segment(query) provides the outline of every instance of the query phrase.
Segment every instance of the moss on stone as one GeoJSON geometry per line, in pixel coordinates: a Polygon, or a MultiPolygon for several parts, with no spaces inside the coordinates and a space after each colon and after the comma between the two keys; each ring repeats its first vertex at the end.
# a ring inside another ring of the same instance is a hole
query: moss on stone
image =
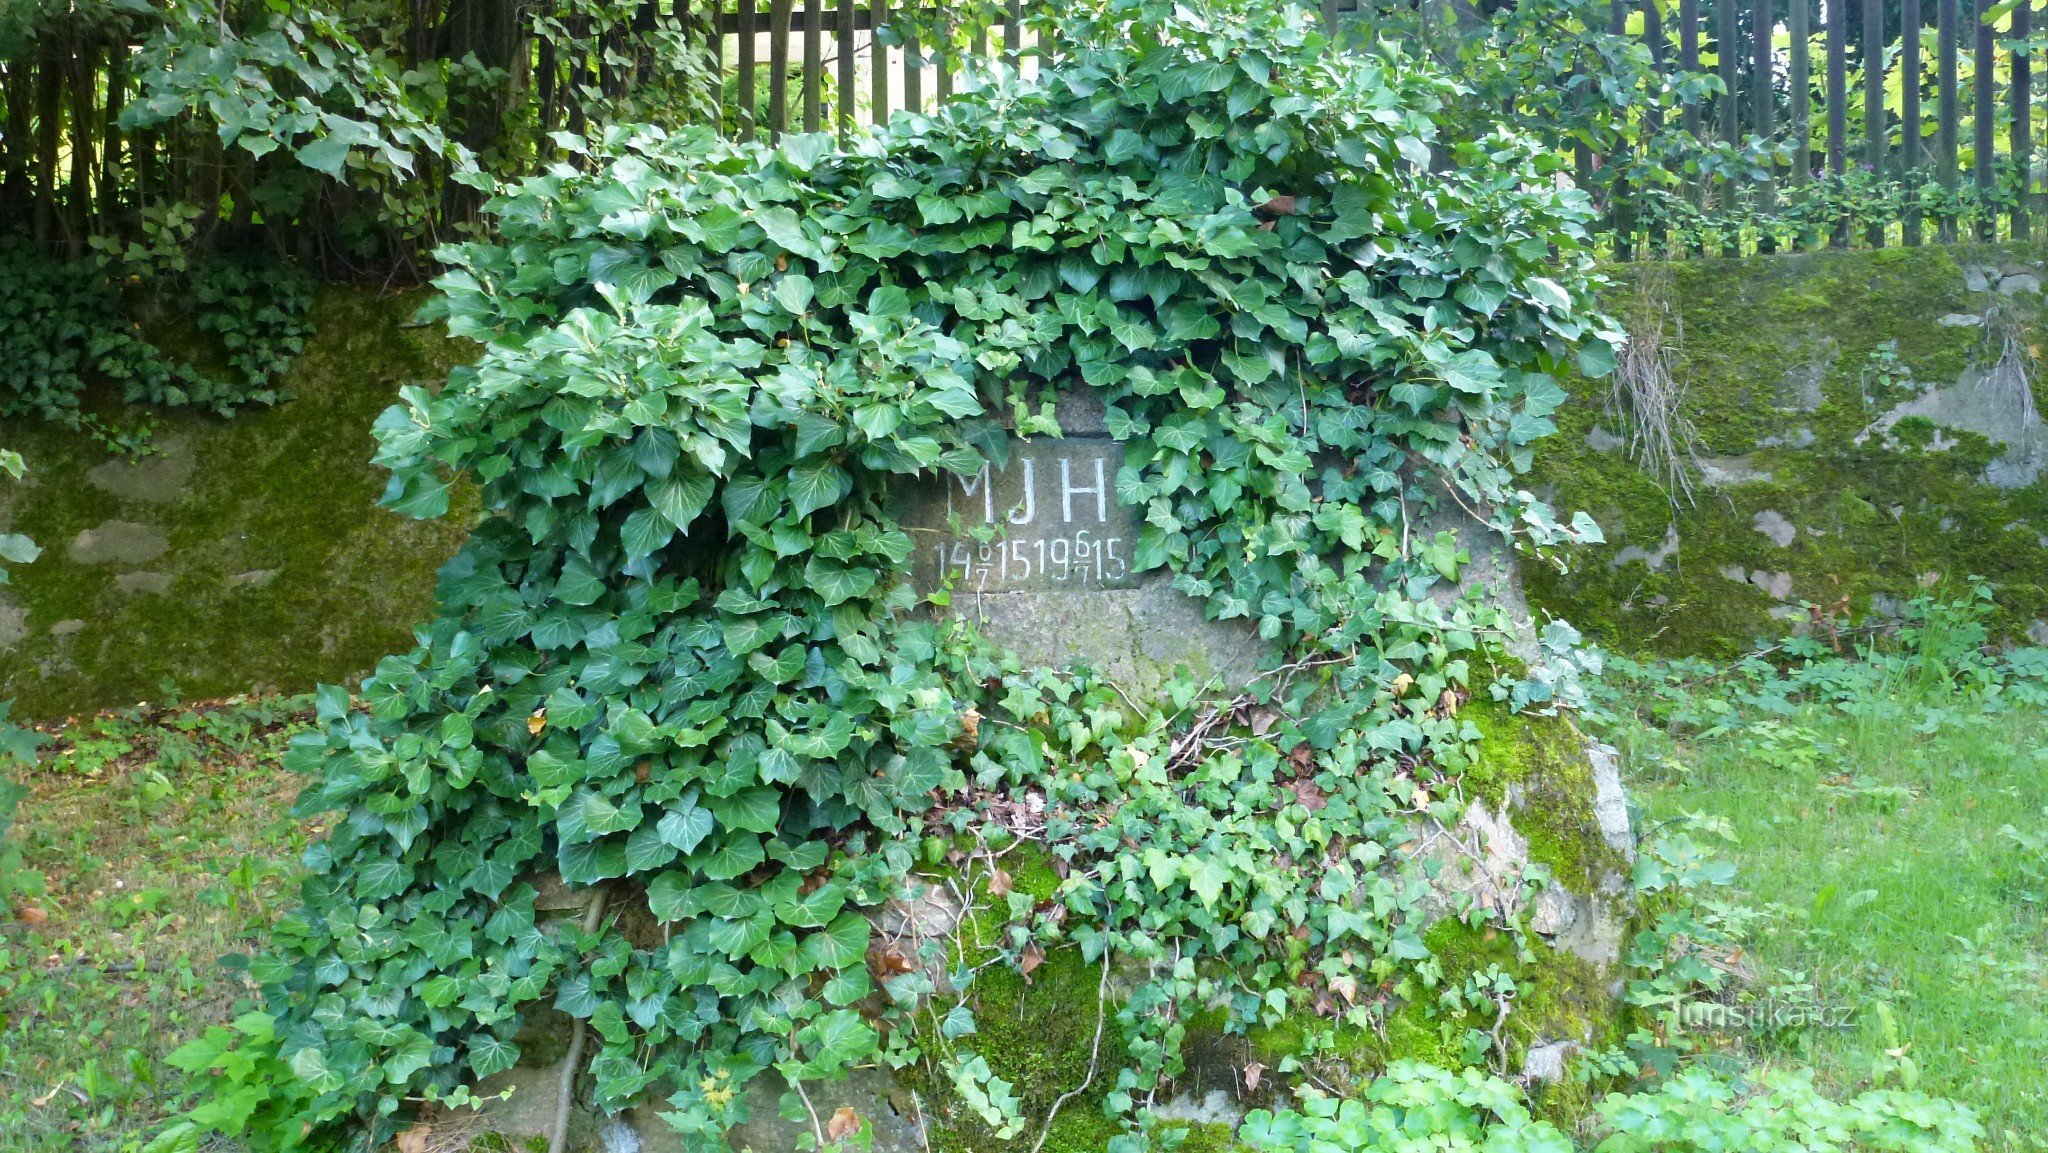
{"type": "MultiPolygon", "coordinates": [[[[1617,272],[1609,308],[1625,318],[1666,307],[1665,339],[1676,342],[1678,377],[1705,456],[1750,472],[1750,479],[1717,487],[1697,484],[1693,503],[1676,502],[1618,450],[1595,451],[1586,440],[1596,425],[1620,432],[1604,405],[1608,383],[1579,381],[1559,420],[1560,434],[1543,444],[1532,480],[1563,510],[1586,510],[1601,524],[1610,544],[1584,552],[1568,577],[1532,567],[1525,574],[1532,600],[1611,646],[1630,651],[1727,655],[1784,631],[1800,600],[1856,614],[1920,591],[1925,574],[1986,576],[2003,586],[2008,623],[2015,632],[2048,615],[2048,577],[2038,559],[2048,532],[2048,483],[2004,491],[1981,483],[1984,467],[2003,450],[1976,434],[1948,434],[1957,443],[1941,449],[1908,419],[1888,447],[1881,436],[1858,438],[1887,410],[1927,388],[1946,386],[1995,362],[2003,344],[1997,329],[2010,322],[2031,347],[2043,344],[2042,296],[1969,289],[1966,267],[2039,270],[2048,246],[2013,244],[1799,255],[1633,267],[1617,272]],[[1758,518],[1770,512],[1798,527],[1797,537],[1782,546],[1758,529],[1758,518]],[[1679,551],[1656,569],[1647,562],[1675,526],[1679,551]],[[1944,317],[1981,317],[1995,306],[2000,325],[1943,323],[1944,317]],[[1789,574],[1791,596],[1782,600],[1766,589],[1782,574],[1789,574]]],[[[2037,404],[2048,403],[2048,382],[2037,364],[2032,375],[2037,404]]]]}
{"type": "MultiPolygon", "coordinates": [[[[383,297],[359,288],[322,289],[313,308],[314,336],[281,382],[293,399],[227,420],[183,412],[154,413],[156,443],[174,449],[178,460],[121,464],[81,433],[23,420],[0,423],[0,443],[21,450],[30,470],[22,484],[0,485],[0,524],[34,538],[45,551],[33,564],[12,567],[12,583],[0,593],[0,645],[0,697],[15,697],[19,715],[50,717],[158,697],[166,680],[187,696],[216,696],[258,689],[303,690],[320,681],[345,681],[364,675],[384,653],[410,648],[410,627],[431,615],[435,570],[456,548],[475,512],[474,496],[460,493],[454,514],[439,522],[414,522],[376,507],[385,476],[371,464],[371,423],[404,383],[436,385],[468,351],[432,329],[409,326],[419,294],[383,297]],[[167,547],[156,557],[91,564],[73,558],[73,542],[112,521],[153,528],[167,547]]],[[[94,407],[122,426],[145,414],[122,408],[107,394],[93,397],[94,407]]]]}

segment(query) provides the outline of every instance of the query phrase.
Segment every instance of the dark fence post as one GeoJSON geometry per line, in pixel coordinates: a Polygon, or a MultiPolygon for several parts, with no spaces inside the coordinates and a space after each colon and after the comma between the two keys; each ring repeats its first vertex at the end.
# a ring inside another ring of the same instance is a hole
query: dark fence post
{"type": "Polygon", "coordinates": [[[836,47],[836,85],[837,129],[843,141],[850,136],[854,123],[856,76],[856,31],[857,17],[856,0],[837,0],[836,47]]]}
{"type": "MultiPolygon", "coordinates": [[[[1874,179],[1882,179],[1885,174],[1887,151],[1887,126],[1885,114],[1885,83],[1884,66],[1885,48],[1883,0],[1862,0],[1864,20],[1863,56],[1866,148],[1865,160],[1874,179]]],[[[1886,238],[1886,224],[1880,220],[1866,225],[1866,242],[1873,247],[1882,247],[1886,238]]]]}
{"type": "MultiPolygon", "coordinates": [[[[1642,0],[1644,34],[1652,57],[1654,75],[1661,81],[1667,74],[1666,46],[1659,0],[1642,0]]],[[[1656,142],[1663,132],[1663,117],[1660,93],[1652,93],[1642,121],[1642,143],[1646,153],[1654,155],[1656,142]]],[[[1664,251],[1666,238],[1658,217],[1653,216],[1646,239],[1646,255],[1664,251]]],[[[1660,186],[1657,194],[1662,196],[1664,189],[1660,186]]]]}
{"type": "Polygon", "coordinates": [[[1918,191],[1922,178],[1922,142],[1921,87],[1924,73],[1921,54],[1922,19],[1919,0],[1902,0],[1902,47],[1901,70],[1902,80],[1901,175],[1907,198],[1901,236],[1906,245],[1915,246],[1922,242],[1921,217],[1917,202],[1918,191]]]}
{"type": "Polygon", "coordinates": [[[2012,12],[2011,34],[2014,40],[2022,45],[2013,52],[2011,63],[2011,97],[2012,117],[2010,135],[2011,158],[2019,183],[2011,219],[2011,234],[2016,239],[2025,239],[2030,235],[2031,157],[2031,74],[2029,54],[2024,44],[2031,37],[2031,0],[2019,0],[2012,12]]]}
{"type": "Polygon", "coordinates": [[[878,125],[885,124],[889,118],[888,50],[880,38],[881,29],[889,22],[890,8],[888,0],[871,0],[870,15],[870,43],[871,47],[870,72],[870,123],[878,125]]]}
{"type": "Polygon", "coordinates": [[[739,111],[738,128],[741,139],[750,139],[755,135],[757,106],[756,81],[757,38],[756,31],[757,0],[737,0],[738,8],[737,32],[738,92],[739,111]]]}
{"type": "Polygon", "coordinates": [[[1975,160],[1975,184],[1979,198],[1977,233],[1980,240],[1994,240],[1997,232],[1997,215],[1994,203],[1994,160],[1996,107],[1993,67],[1995,60],[1995,29],[1991,17],[1998,0],[1977,0],[1975,15],[1975,50],[1973,63],[1975,98],[1973,107],[1975,160]]]}
{"type": "MultiPolygon", "coordinates": [[[[1752,131],[1767,141],[1773,136],[1774,104],[1774,69],[1772,49],[1773,13],[1772,0],[1752,0],[1752,131]]],[[[1757,205],[1761,216],[1775,209],[1775,171],[1757,186],[1757,205]]],[[[1776,251],[1775,237],[1765,228],[1759,227],[1758,252],[1776,251]]]]}
{"type": "MultiPolygon", "coordinates": [[[[1812,174],[1811,123],[1810,27],[1809,22],[1812,0],[1789,0],[1788,31],[1790,39],[1789,83],[1789,108],[1793,146],[1791,182],[1797,188],[1810,182],[1812,174]]],[[[1803,230],[1794,241],[1794,247],[1807,247],[1812,241],[1803,230]]]]}
{"type": "Polygon", "coordinates": [[[770,103],[768,111],[769,138],[772,143],[787,129],[788,98],[789,40],[792,0],[770,0],[770,103]]]}
{"type": "Polygon", "coordinates": [[[823,9],[822,0],[804,0],[803,57],[803,130],[808,133],[818,131],[822,121],[822,87],[823,75],[822,42],[823,9]]]}
{"type": "MultiPolygon", "coordinates": [[[[1839,182],[1846,174],[1846,120],[1847,110],[1846,49],[1848,30],[1845,0],[1825,0],[1827,20],[1827,90],[1826,97],[1828,121],[1827,160],[1829,172],[1839,182]]],[[[1849,241],[1848,218],[1843,216],[1836,220],[1831,230],[1830,243],[1832,247],[1846,247],[1849,241]]]]}
{"type": "MultiPolygon", "coordinates": [[[[1700,72],[1700,25],[1697,5],[1699,0],[1679,0],[1680,42],[1680,70],[1687,75],[1700,72]]],[[[1683,105],[1681,116],[1681,127],[1688,139],[1696,144],[1701,139],[1702,117],[1698,102],[1688,102],[1683,105]]],[[[1688,191],[1691,204],[1697,210],[1704,208],[1704,176],[1693,180],[1688,191]]],[[[1698,240],[1696,239],[1687,246],[1697,250],[1698,240]]]]}
{"type": "MultiPolygon", "coordinates": [[[[1959,0],[1939,0],[1937,23],[1938,118],[1937,133],[1937,176],[1943,189],[1953,195],[1958,185],[1958,146],[1959,118],[1958,73],[1959,0]]],[[[1937,225],[1937,237],[1944,242],[1956,241],[1957,221],[1952,211],[1943,211],[1937,225]]]]}

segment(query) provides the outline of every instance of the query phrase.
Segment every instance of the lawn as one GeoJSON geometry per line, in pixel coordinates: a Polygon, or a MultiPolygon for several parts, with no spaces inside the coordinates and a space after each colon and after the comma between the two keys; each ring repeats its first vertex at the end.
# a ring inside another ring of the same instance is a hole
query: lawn
{"type": "Polygon", "coordinates": [[[1690,663],[1623,670],[1624,702],[1651,725],[1621,725],[1634,799],[1651,825],[1691,819],[1722,830],[1741,900],[1766,914],[1744,958],[1759,999],[1808,1016],[1804,1026],[1756,1028],[1745,1040],[1750,1055],[1772,1063],[1809,1066],[1832,1088],[1909,1087],[1961,1100],[1981,1112],[1995,1149],[2048,1149],[2048,836],[2048,715],[2042,708],[2042,675],[2048,655],[2036,650],[1986,658],[1966,604],[1954,613],[1888,640],[1860,658],[1774,656],[1731,671],[1690,663]]]}
{"type": "Polygon", "coordinates": [[[12,828],[5,827],[6,799],[0,797],[0,901],[12,914],[0,917],[0,1149],[114,1148],[153,1129],[179,1102],[183,1074],[164,1064],[165,1055],[248,1000],[254,991],[232,961],[292,897],[291,867],[316,828],[292,821],[287,810],[299,783],[278,767],[283,745],[303,714],[298,701],[232,701],[204,705],[137,707],[63,727],[32,772],[11,771],[12,828]]]}

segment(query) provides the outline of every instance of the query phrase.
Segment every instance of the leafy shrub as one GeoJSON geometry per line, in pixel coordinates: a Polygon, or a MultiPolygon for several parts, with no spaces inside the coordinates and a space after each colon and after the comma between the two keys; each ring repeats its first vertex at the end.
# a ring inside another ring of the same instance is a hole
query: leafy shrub
{"type": "Polygon", "coordinates": [[[1982,1128],[1967,1108],[1915,1093],[1872,1090],[1840,1104],[1821,1095],[1806,1077],[1778,1072],[1747,1086],[1691,1069],[1650,1092],[1610,1095],[1599,1102],[1596,1138],[1581,1145],[1547,1121],[1532,1119],[1518,1087],[1475,1071],[1454,1073],[1410,1062],[1398,1062],[1354,1100],[1312,1094],[1298,1111],[1250,1113],[1237,1136],[1254,1153],[1411,1153],[1483,1149],[1490,1153],[1572,1153],[1580,1147],[1602,1153],[1852,1153],[1859,1150],[1904,1153],[1962,1153],[1976,1149],[1982,1128]]]}
{"type": "Polygon", "coordinates": [[[205,262],[136,287],[174,309],[189,309],[198,329],[216,338],[225,354],[228,373],[218,377],[166,352],[147,337],[123,298],[124,265],[50,259],[24,244],[0,241],[0,278],[9,288],[0,299],[0,364],[6,364],[5,388],[0,388],[0,416],[32,416],[76,427],[89,421],[79,406],[86,387],[95,382],[119,385],[124,402],[198,408],[225,416],[248,404],[273,405],[281,397],[268,383],[287,367],[304,343],[311,280],[288,265],[258,266],[224,258],[205,262]]]}
{"type": "MultiPolygon", "coordinates": [[[[524,1013],[549,1001],[595,1034],[591,1095],[610,1109],[675,1083],[671,1121],[703,1149],[744,1116],[740,1086],[769,1067],[799,1085],[868,1060],[919,1061],[903,1023],[921,967],[875,988],[867,911],[902,892],[915,837],[990,795],[1062,778],[1083,802],[1184,823],[1147,858],[1076,820],[1053,850],[1075,865],[1062,893],[1087,960],[1135,956],[1162,974],[1118,1013],[1138,1055],[1107,1101],[1116,1110],[1173,1073],[1198,959],[1229,959],[1233,1020],[1284,1010],[1313,983],[1397,979],[1429,955],[1377,867],[1405,837],[1400,814],[1434,803],[1416,782],[1454,776],[1478,730],[1455,716],[1470,662],[1511,621],[1479,595],[1439,603],[1429,590],[1457,572],[1456,542],[1410,531],[1444,486],[1541,546],[1594,536],[1590,521],[1562,525],[1514,483],[1563,396],[1552,376],[1574,358],[1596,374],[1612,362],[1608,325],[1591,308],[1584,205],[1518,137],[1489,136],[1445,172],[1429,167],[1443,77],[1394,48],[1334,56],[1300,10],[1251,0],[1099,0],[1063,24],[1069,55],[1036,81],[998,72],[932,117],[905,116],[844,152],[825,136],[789,136],[774,148],[651,129],[607,131],[584,160],[502,190],[490,205],[502,239],[450,250],[437,313],[488,349],[438,394],[413,389],[377,423],[390,506],[423,517],[444,513],[453,472],[476,479],[486,514],[442,580],[439,615],[361,688],[320,693],[321,731],[295,741],[291,764],[315,776],[299,811],[346,813],[310,855],[305,907],[253,969],[277,1012],[277,1055],[312,1092],[311,1124],[366,1118],[388,1133],[404,1100],[433,1099],[515,1063],[524,1013]],[[1222,742],[1169,740],[1199,714],[1197,686],[1149,719],[1114,710],[1108,685],[1028,672],[919,608],[908,578],[912,541],[887,513],[887,492],[921,473],[972,475],[1019,435],[1053,434],[1056,389],[1093,392],[1126,452],[1116,496],[1147,511],[1135,558],[1222,618],[1247,618],[1286,655],[1259,690],[1275,714],[1222,742]],[[587,899],[587,919],[546,920],[536,909],[538,874],[553,872],[587,899]],[[1086,725],[1055,720],[1083,700],[1086,725]]],[[[1006,1089],[965,1049],[947,1062],[1009,1130],[1006,1089]]]]}

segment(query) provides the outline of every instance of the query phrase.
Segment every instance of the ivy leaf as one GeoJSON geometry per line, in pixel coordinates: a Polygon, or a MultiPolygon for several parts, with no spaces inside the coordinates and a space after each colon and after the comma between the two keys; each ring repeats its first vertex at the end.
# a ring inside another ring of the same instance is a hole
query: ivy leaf
{"type": "Polygon", "coordinates": [[[714,486],[711,476],[698,473],[690,473],[652,481],[646,487],[654,510],[677,529],[686,532],[709,502],[714,486]]]}
{"type": "Polygon", "coordinates": [[[852,481],[846,471],[828,458],[818,457],[799,462],[789,473],[788,492],[793,511],[799,516],[806,516],[839,500],[851,491],[852,481]]]}
{"type": "Polygon", "coordinates": [[[661,818],[656,827],[662,842],[685,854],[693,853],[698,845],[715,830],[713,814],[704,808],[686,802],[672,808],[661,818]]]}
{"type": "Polygon", "coordinates": [[[711,812],[723,828],[764,834],[773,832],[779,823],[781,812],[781,792],[771,787],[758,787],[743,790],[728,797],[712,799],[709,803],[711,812]]]}
{"type": "Polygon", "coordinates": [[[316,1093],[331,1093],[339,1090],[347,1082],[343,1075],[331,1068],[323,1051],[314,1047],[307,1047],[294,1052],[288,1062],[295,1077],[316,1093]]]}
{"type": "Polygon", "coordinates": [[[855,964],[865,957],[870,937],[871,925],[865,917],[856,912],[844,912],[825,928],[804,937],[803,953],[815,963],[815,968],[827,970],[843,969],[855,964]]]}
{"type": "Polygon", "coordinates": [[[468,1064],[477,1078],[485,1078],[516,1066],[521,1050],[516,1044],[502,1040],[488,1033],[478,1033],[471,1036],[467,1042],[468,1064]]]}
{"type": "Polygon", "coordinates": [[[677,526],[652,508],[641,508],[630,514],[621,529],[621,543],[628,560],[635,560],[652,554],[667,544],[675,535],[677,526]]]}
{"type": "Polygon", "coordinates": [[[744,875],[762,863],[766,857],[759,836],[746,832],[731,832],[722,838],[717,849],[703,860],[699,868],[705,877],[712,880],[730,880],[744,875]]]}
{"type": "Polygon", "coordinates": [[[295,150],[294,156],[304,165],[337,180],[342,179],[346,161],[350,148],[349,141],[337,133],[330,132],[295,150]]]}

